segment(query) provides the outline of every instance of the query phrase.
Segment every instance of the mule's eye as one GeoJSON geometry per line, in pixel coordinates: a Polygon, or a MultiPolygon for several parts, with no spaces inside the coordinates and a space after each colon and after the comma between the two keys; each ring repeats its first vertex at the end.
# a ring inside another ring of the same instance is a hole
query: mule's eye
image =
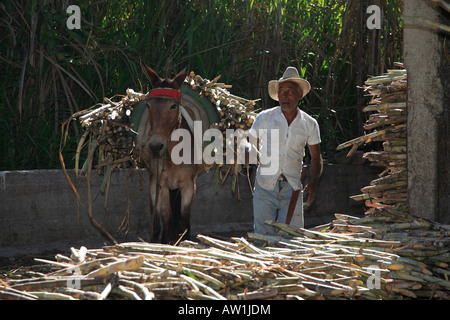
{"type": "Polygon", "coordinates": [[[170,110],[175,110],[177,108],[177,104],[173,104],[170,106],[170,110]]]}

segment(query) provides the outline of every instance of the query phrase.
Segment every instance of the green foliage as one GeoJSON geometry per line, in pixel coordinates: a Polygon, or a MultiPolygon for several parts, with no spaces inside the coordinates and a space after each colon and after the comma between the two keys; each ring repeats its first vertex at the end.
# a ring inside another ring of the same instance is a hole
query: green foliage
{"type": "MultiPolygon", "coordinates": [[[[330,157],[339,143],[360,134],[362,124],[365,120],[359,110],[364,103],[363,91],[358,88],[369,75],[380,74],[401,59],[401,0],[379,1],[383,15],[382,30],[368,30],[365,26],[367,1],[323,0],[319,1],[257,0],[243,0],[223,1],[216,0],[116,1],[75,1],[81,11],[81,30],[69,30],[66,26],[68,1],[7,0],[0,4],[0,69],[1,95],[0,104],[1,122],[0,133],[2,137],[0,170],[37,169],[59,168],[59,144],[61,137],[61,124],[74,113],[101,102],[102,98],[124,93],[127,88],[146,91],[149,86],[140,68],[140,62],[144,61],[161,75],[172,76],[186,66],[203,77],[211,79],[221,74],[224,82],[233,85],[232,92],[243,97],[262,98],[260,109],[274,106],[267,93],[267,81],[279,78],[288,65],[296,66],[304,77],[310,81],[313,89],[301,103],[301,107],[317,118],[321,127],[324,153],[330,157]]],[[[70,168],[80,133],[78,125],[73,123],[64,157],[70,168]]]]}

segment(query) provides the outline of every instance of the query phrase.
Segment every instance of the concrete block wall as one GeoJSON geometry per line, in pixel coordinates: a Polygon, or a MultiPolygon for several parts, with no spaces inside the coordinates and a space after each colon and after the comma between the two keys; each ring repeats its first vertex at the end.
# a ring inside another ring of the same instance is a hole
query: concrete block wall
{"type": "MultiPolygon", "coordinates": [[[[350,198],[350,196],[361,194],[361,188],[369,185],[372,180],[378,178],[378,174],[382,172],[383,168],[371,166],[367,164],[361,165],[351,165],[329,164],[324,166],[322,175],[319,181],[315,202],[311,206],[304,209],[304,214],[305,228],[307,228],[330,222],[335,218],[334,214],[338,213],[356,216],[363,216],[367,208],[364,201],[356,201],[350,198]]],[[[309,177],[309,171],[307,171],[305,185],[308,181],[309,177]]]]}

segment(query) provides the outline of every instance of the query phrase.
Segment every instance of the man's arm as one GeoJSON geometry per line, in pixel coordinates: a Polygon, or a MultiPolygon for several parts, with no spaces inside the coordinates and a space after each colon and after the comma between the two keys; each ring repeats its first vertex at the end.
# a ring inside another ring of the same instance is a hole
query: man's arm
{"type": "Polygon", "coordinates": [[[323,167],[323,163],[320,148],[320,143],[315,145],[308,145],[310,152],[311,157],[310,174],[311,178],[309,183],[305,187],[303,190],[304,193],[308,193],[308,200],[305,204],[309,206],[313,203],[316,195],[316,192],[319,179],[322,173],[323,167]]]}

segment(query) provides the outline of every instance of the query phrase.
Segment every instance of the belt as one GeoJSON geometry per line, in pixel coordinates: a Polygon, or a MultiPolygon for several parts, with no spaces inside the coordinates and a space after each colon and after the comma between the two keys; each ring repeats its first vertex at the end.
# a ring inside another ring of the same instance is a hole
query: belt
{"type": "Polygon", "coordinates": [[[283,181],[287,181],[286,177],[282,174],[278,177],[278,180],[283,181]]]}

